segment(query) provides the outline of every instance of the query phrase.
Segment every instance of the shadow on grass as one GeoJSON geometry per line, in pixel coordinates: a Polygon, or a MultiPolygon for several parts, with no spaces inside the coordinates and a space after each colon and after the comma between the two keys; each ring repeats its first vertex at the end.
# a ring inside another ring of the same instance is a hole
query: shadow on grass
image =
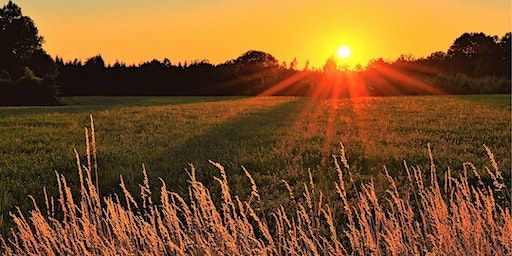
{"type": "Polygon", "coordinates": [[[277,143],[303,105],[300,99],[294,99],[272,107],[240,114],[223,123],[217,124],[200,134],[171,149],[164,155],[158,155],[147,161],[147,165],[150,179],[155,179],[150,183],[158,185],[158,177],[163,178],[172,190],[183,192],[187,186],[188,175],[184,168],[188,168],[187,163],[193,164],[197,170],[197,178],[210,185],[213,181],[212,174],[218,175],[218,171],[207,161],[210,160],[221,163],[230,174],[230,178],[235,184],[237,179],[246,179],[241,168],[242,165],[259,176],[272,176],[274,171],[285,168],[282,163],[270,163],[266,162],[274,147],[277,143]],[[269,166],[274,169],[269,171],[269,166]]]}
{"type": "Polygon", "coordinates": [[[201,103],[208,102],[225,101],[241,99],[244,97],[200,97],[196,96],[174,97],[170,96],[154,97],[139,96],[129,97],[93,97],[85,96],[83,97],[67,97],[62,99],[64,105],[58,106],[0,106],[0,116],[24,115],[39,114],[64,113],[79,113],[83,112],[88,114],[94,111],[98,111],[123,108],[134,107],[159,106],[164,105],[177,105],[201,103]]]}

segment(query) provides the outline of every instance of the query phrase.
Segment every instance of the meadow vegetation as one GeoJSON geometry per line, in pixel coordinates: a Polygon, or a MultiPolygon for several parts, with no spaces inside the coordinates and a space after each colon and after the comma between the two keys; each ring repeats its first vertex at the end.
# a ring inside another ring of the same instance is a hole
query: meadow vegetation
{"type": "MultiPolygon", "coordinates": [[[[49,194],[59,193],[54,177],[55,170],[67,177],[69,186],[75,189],[79,187],[73,148],[83,151],[83,128],[89,124],[89,114],[93,114],[96,121],[97,144],[101,145],[98,152],[99,182],[101,196],[122,192],[118,185],[121,174],[128,192],[139,191],[138,184],[144,179],[139,165],[145,162],[151,186],[156,189],[161,183],[159,177],[175,192],[186,194],[188,190],[187,175],[188,162],[194,164],[197,178],[210,188],[215,183],[207,159],[222,163],[230,177],[230,190],[237,194],[249,194],[250,186],[241,165],[250,170],[259,187],[262,211],[268,211],[288,202],[286,188],[282,186],[281,179],[286,180],[296,195],[301,191],[310,171],[317,188],[323,191],[325,200],[336,200],[334,183],[336,172],[331,156],[338,153],[340,141],[345,144],[356,184],[366,184],[372,180],[378,195],[383,195],[389,184],[381,166],[386,163],[390,175],[394,177],[400,189],[408,186],[402,160],[407,160],[425,169],[429,166],[426,149],[429,142],[442,176],[449,165],[456,176],[463,172],[463,163],[471,162],[480,170],[489,162],[482,144],[489,145],[499,166],[510,166],[510,101],[507,95],[492,96],[453,96],[364,98],[333,100],[287,97],[234,98],[226,97],[125,97],[116,98],[92,97],[63,98],[68,106],[42,107],[0,107],[0,209],[2,233],[6,234],[13,224],[9,215],[17,204],[24,212],[32,207],[26,197],[32,194],[38,202],[45,199],[40,192],[45,186],[49,194]]],[[[510,172],[502,172],[509,188],[510,172]]],[[[486,184],[492,184],[491,179],[485,178],[486,184]]]]}
{"type": "Polygon", "coordinates": [[[347,66],[350,48],[344,45],[345,53],[327,58],[323,67],[298,66],[296,57],[288,64],[265,52],[252,49],[233,59],[213,65],[207,59],[181,63],[155,59],[137,64],[106,63],[100,54],[82,61],[50,56],[43,48],[44,40],[32,19],[15,3],[8,1],[0,10],[0,107],[0,123],[0,254],[15,255],[452,255],[512,255],[511,180],[511,101],[511,32],[500,37],[479,33],[463,33],[445,51],[418,58],[405,54],[393,61],[377,58],[365,65],[347,66]],[[195,96],[191,97],[157,97],[153,96],[195,96]]]}
{"type": "Polygon", "coordinates": [[[421,167],[404,164],[407,182],[406,189],[400,188],[384,166],[384,173],[391,187],[381,198],[377,195],[374,181],[356,184],[342,143],[340,153],[333,156],[337,179],[332,181],[337,193],[337,201],[325,200],[309,171],[309,179],[301,183],[302,195],[295,194],[287,181],[283,179],[281,185],[288,190],[290,207],[276,206],[268,212],[262,211],[261,195],[251,174],[242,167],[250,186],[250,191],[244,195],[233,194],[228,181],[228,174],[221,164],[209,161],[220,171],[220,177],[216,174],[214,184],[206,185],[197,178],[194,166],[190,164],[188,194],[182,195],[169,190],[165,182],[161,180],[159,202],[154,198],[144,166],[143,171],[144,177],[138,202],[127,189],[122,176],[120,183],[123,193],[102,198],[99,193],[96,159],[97,155],[93,124],[91,119],[92,138],[86,129],[86,163],[82,164],[76,152],[79,182],[79,197],[76,201],[64,175],[56,173],[59,193],[55,199],[44,191],[44,204],[38,204],[32,197],[34,208],[28,215],[20,211],[12,215],[17,226],[8,239],[0,238],[1,247],[7,255],[181,255],[510,255],[512,251],[512,222],[509,193],[500,170],[490,149],[485,146],[491,167],[478,171],[474,165],[466,163],[462,174],[453,177],[449,168],[444,177],[440,177],[429,146],[430,175],[428,180],[421,167]],[[492,185],[485,185],[482,175],[492,178],[492,185]],[[475,185],[469,182],[471,176],[478,180],[475,185]]]}

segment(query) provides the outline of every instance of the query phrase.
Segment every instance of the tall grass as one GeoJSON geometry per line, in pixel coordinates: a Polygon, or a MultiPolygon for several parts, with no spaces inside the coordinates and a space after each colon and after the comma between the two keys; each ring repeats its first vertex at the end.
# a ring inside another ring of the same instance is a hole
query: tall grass
{"type": "Polygon", "coordinates": [[[428,176],[419,168],[404,163],[408,183],[400,187],[384,168],[391,187],[384,196],[378,197],[373,182],[356,186],[342,144],[340,154],[333,157],[338,175],[335,185],[340,200],[326,203],[321,192],[317,189],[311,175],[300,196],[293,194],[287,182],[283,182],[290,192],[289,208],[282,206],[269,213],[260,211],[260,195],[255,182],[248,171],[244,170],[251,184],[251,194],[243,198],[231,193],[226,172],[220,163],[210,162],[220,171],[220,177],[215,177],[221,193],[216,195],[197,178],[194,167],[190,166],[188,195],[180,195],[169,191],[162,179],[159,202],[154,201],[144,166],[144,182],[140,186],[140,199],[136,199],[126,188],[122,176],[119,182],[124,194],[100,198],[93,176],[97,176],[94,128],[90,136],[87,130],[87,163],[83,165],[77,152],[76,156],[80,186],[79,197],[76,201],[64,176],[56,173],[59,195],[55,198],[44,193],[45,199],[43,208],[34,201],[34,210],[27,214],[20,211],[12,215],[16,226],[9,238],[1,238],[2,251],[8,255],[266,255],[482,255],[510,255],[512,251],[512,221],[509,201],[500,207],[498,196],[510,201],[507,188],[491,151],[486,146],[492,169],[486,168],[486,173],[494,183],[486,185],[483,175],[472,164],[465,164],[463,173],[458,177],[452,177],[450,169],[446,173],[443,183],[438,182],[437,170],[430,152],[431,166],[428,176]],[[477,178],[477,182],[469,182],[470,175],[477,178]]]}

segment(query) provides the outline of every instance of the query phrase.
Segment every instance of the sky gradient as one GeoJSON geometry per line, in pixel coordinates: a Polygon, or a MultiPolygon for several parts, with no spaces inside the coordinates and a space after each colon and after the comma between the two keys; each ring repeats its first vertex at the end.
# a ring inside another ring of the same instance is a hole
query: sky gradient
{"type": "MultiPolygon", "coordinates": [[[[285,0],[281,1],[263,0],[238,1],[232,0],[153,0],[149,1],[131,0],[114,0],[108,1],[96,0],[80,1],[58,0],[20,0],[14,2],[20,5],[25,14],[33,18],[45,40],[44,47],[52,56],[58,55],[67,60],[78,58],[83,60],[100,53],[109,64],[119,60],[129,64],[147,60],[169,58],[172,63],[183,62],[187,60],[207,59],[216,64],[235,58],[248,50],[260,50],[270,53],[280,60],[289,62],[296,56],[300,67],[309,59],[312,66],[321,67],[329,56],[333,55],[342,44],[351,47],[351,56],[347,60],[350,65],[357,63],[365,64],[370,59],[378,57],[393,59],[403,53],[420,57],[436,51],[446,51],[456,37],[465,32],[481,32],[501,36],[511,29],[511,0],[427,0],[412,1],[398,0],[376,1],[285,0]]],[[[2,5],[8,1],[0,0],[2,5]]]]}

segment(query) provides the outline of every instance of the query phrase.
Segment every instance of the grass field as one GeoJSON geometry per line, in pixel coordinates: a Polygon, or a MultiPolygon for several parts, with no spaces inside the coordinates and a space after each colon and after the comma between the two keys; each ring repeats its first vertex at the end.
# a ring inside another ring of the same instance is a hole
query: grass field
{"type": "MultiPolygon", "coordinates": [[[[386,164],[392,175],[396,177],[403,176],[403,160],[423,166],[428,166],[427,143],[431,144],[436,163],[441,171],[450,166],[456,171],[462,169],[462,163],[472,161],[478,168],[489,164],[482,144],[488,145],[495,155],[498,163],[503,170],[508,170],[511,164],[510,153],[511,138],[510,95],[485,96],[444,96],[369,98],[333,100],[317,100],[288,97],[253,98],[199,97],[124,97],[114,98],[92,97],[65,98],[66,106],[52,107],[0,107],[0,223],[4,229],[9,219],[8,213],[17,205],[25,209],[30,207],[27,195],[31,194],[40,199],[43,186],[48,187],[51,194],[56,194],[55,169],[69,177],[72,186],[77,184],[73,147],[84,153],[84,127],[89,125],[89,113],[94,115],[98,148],[99,177],[102,194],[117,191],[121,174],[130,190],[136,191],[143,177],[141,163],[146,163],[151,183],[160,185],[159,177],[166,181],[170,190],[183,192],[187,187],[187,163],[192,163],[198,168],[197,177],[206,183],[210,182],[212,172],[218,172],[206,161],[210,159],[223,164],[229,174],[232,189],[243,192],[249,191],[250,187],[240,166],[245,166],[253,175],[262,193],[264,202],[276,203],[286,196],[286,189],[279,180],[285,179],[297,190],[306,179],[309,167],[320,188],[326,191],[332,190],[336,174],[330,155],[338,153],[340,141],[344,143],[350,163],[357,178],[362,181],[385,180],[382,165],[386,164]]],[[[510,180],[510,172],[506,171],[506,180],[510,180]]]]}

